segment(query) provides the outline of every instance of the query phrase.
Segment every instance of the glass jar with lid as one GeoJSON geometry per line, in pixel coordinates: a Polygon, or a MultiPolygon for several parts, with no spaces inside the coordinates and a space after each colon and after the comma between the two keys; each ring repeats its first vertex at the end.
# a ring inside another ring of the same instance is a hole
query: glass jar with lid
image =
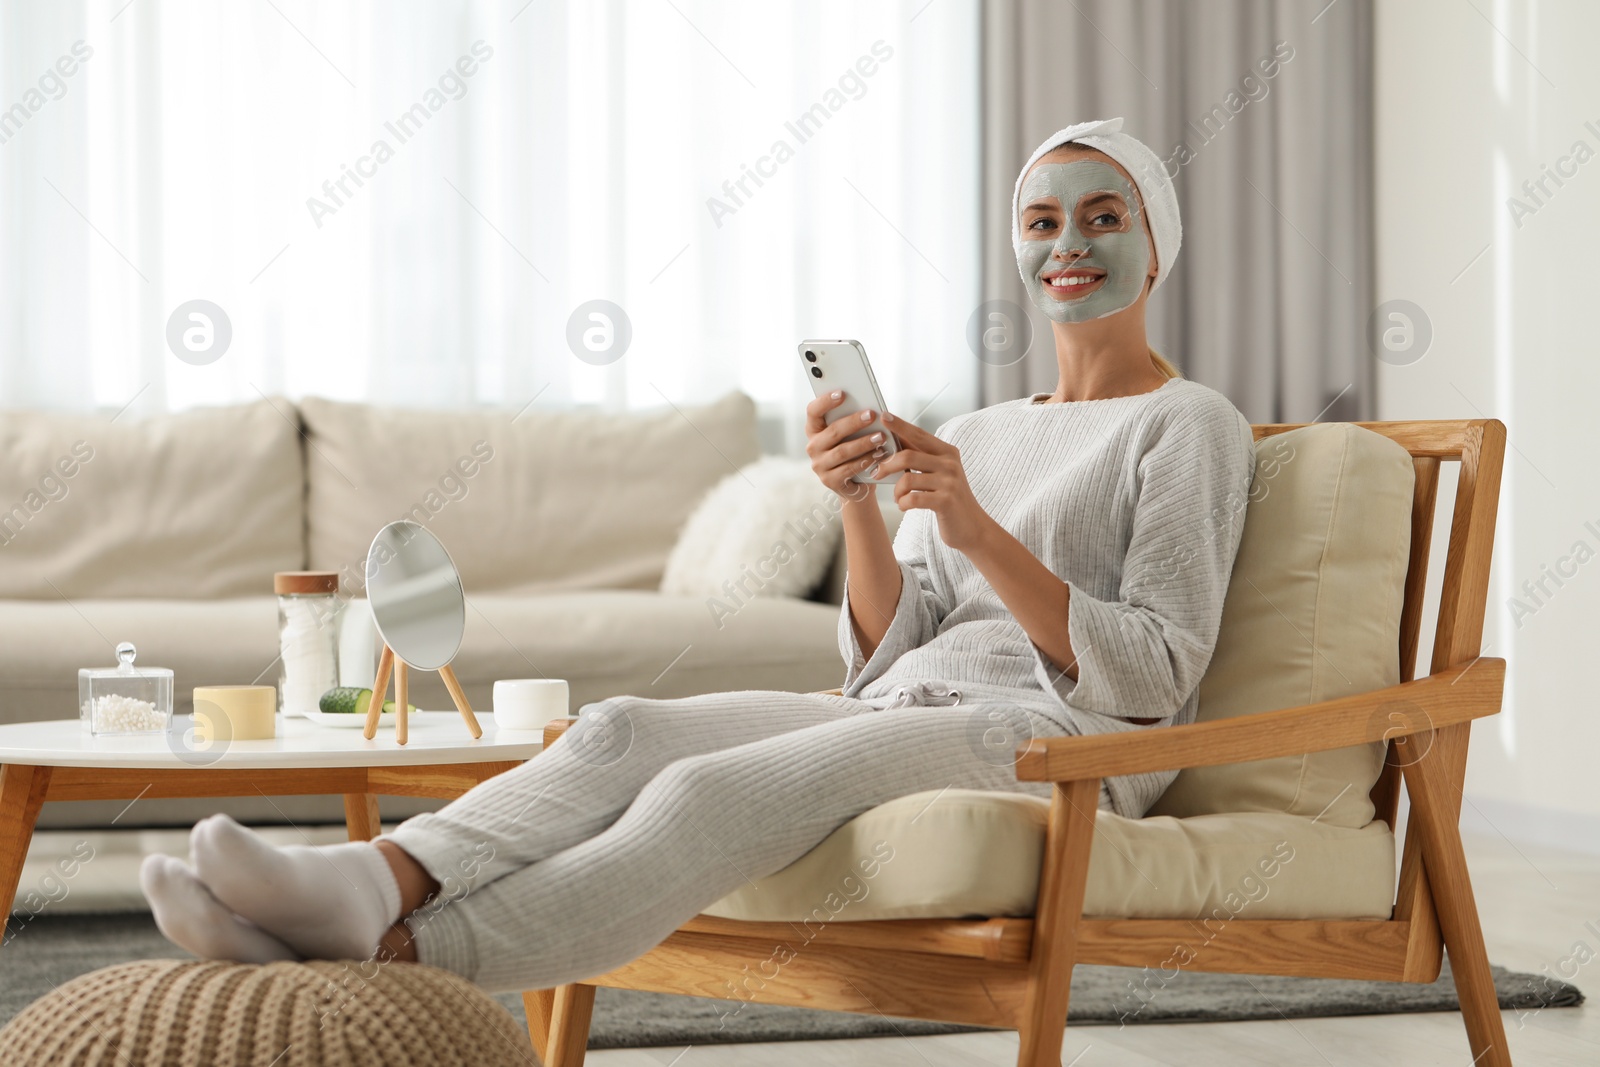
{"type": "Polygon", "coordinates": [[[133,643],[123,642],[116,647],[117,667],[86,669],[80,671],[81,716],[93,734],[102,736],[162,733],[168,729],[172,713],[173,671],[165,668],[135,666],[137,651],[133,643]]]}
{"type": "Polygon", "coordinates": [[[337,571],[294,571],[276,573],[273,580],[279,609],[280,655],[279,712],[292,717],[318,711],[321,696],[338,685],[338,639],[342,602],[338,595],[339,581],[337,571]]]}

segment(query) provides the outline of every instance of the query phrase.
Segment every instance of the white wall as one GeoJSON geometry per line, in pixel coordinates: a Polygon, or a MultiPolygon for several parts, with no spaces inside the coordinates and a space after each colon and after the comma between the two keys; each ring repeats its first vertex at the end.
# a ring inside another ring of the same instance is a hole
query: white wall
{"type": "MultiPolygon", "coordinates": [[[[1376,166],[1377,300],[1406,299],[1423,308],[1434,334],[1426,355],[1409,365],[1379,365],[1378,415],[1383,419],[1498,417],[1509,435],[1485,637],[1486,654],[1509,660],[1505,711],[1474,728],[1464,819],[1521,838],[1588,837],[1573,844],[1600,850],[1600,546],[1600,158],[1600,4],[1581,0],[1378,0],[1376,24],[1376,166]],[[1539,204],[1520,188],[1565,158],[1563,187],[1550,180],[1539,204]],[[1520,587],[1555,569],[1565,556],[1567,576],[1529,597],[1520,587]],[[1514,195],[1535,210],[1517,220],[1506,202],[1514,195]],[[1534,611],[1517,619],[1509,602],[1515,596],[1534,611]],[[1580,165],[1571,155],[1580,140],[1593,157],[1580,165]]],[[[1435,564],[1442,563],[1443,543],[1434,544],[1435,564]]]]}

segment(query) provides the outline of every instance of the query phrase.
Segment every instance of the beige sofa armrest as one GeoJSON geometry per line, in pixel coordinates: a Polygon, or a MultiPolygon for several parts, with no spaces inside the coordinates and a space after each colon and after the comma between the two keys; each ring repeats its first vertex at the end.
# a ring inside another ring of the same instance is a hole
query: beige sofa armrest
{"type": "Polygon", "coordinates": [[[1480,657],[1421,679],[1369,692],[1292,708],[1201,723],[1114,734],[1033,739],[1019,754],[1015,772],[1019,780],[1059,782],[1236,763],[1321,751],[1422,734],[1500,712],[1505,670],[1504,659],[1480,657]]]}

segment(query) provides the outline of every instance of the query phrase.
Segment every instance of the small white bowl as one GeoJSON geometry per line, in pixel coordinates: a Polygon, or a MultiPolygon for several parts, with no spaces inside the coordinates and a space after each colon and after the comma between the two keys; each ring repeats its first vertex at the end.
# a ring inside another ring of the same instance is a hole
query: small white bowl
{"type": "Polygon", "coordinates": [[[494,720],[497,728],[511,730],[540,730],[551,721],[569,715],[569,686],[565,679],[514,679],[496,681],[493,688],[494,720]]]}

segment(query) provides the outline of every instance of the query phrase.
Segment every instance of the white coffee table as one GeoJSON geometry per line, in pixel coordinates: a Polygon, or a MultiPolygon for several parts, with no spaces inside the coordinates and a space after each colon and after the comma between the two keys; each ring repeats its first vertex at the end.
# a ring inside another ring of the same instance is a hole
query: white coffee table
{"type": "Polygon", "coordinates": [[[360,728],[324,727],[299,718],[278,719],[278,737],[262,741],[235,741],[211,751],[189,749],[185,742],[160,734],[147,737],[95,737],[76,719],[0,725],[0,916],[9,916],[40,807],[45,801],[343,794],[350,838],[365,841],[379,834],[378,795],[453,799],[480,783],[521,764],[542,750],[541,731],[497,731],[491,714],[482,716],[483,736],[474,741],[457,713],[453,712],[419,712],[411,716],[408,745],[397,746],[392,727],[380,729],[373,741],[364,739],[360,728]]]}

